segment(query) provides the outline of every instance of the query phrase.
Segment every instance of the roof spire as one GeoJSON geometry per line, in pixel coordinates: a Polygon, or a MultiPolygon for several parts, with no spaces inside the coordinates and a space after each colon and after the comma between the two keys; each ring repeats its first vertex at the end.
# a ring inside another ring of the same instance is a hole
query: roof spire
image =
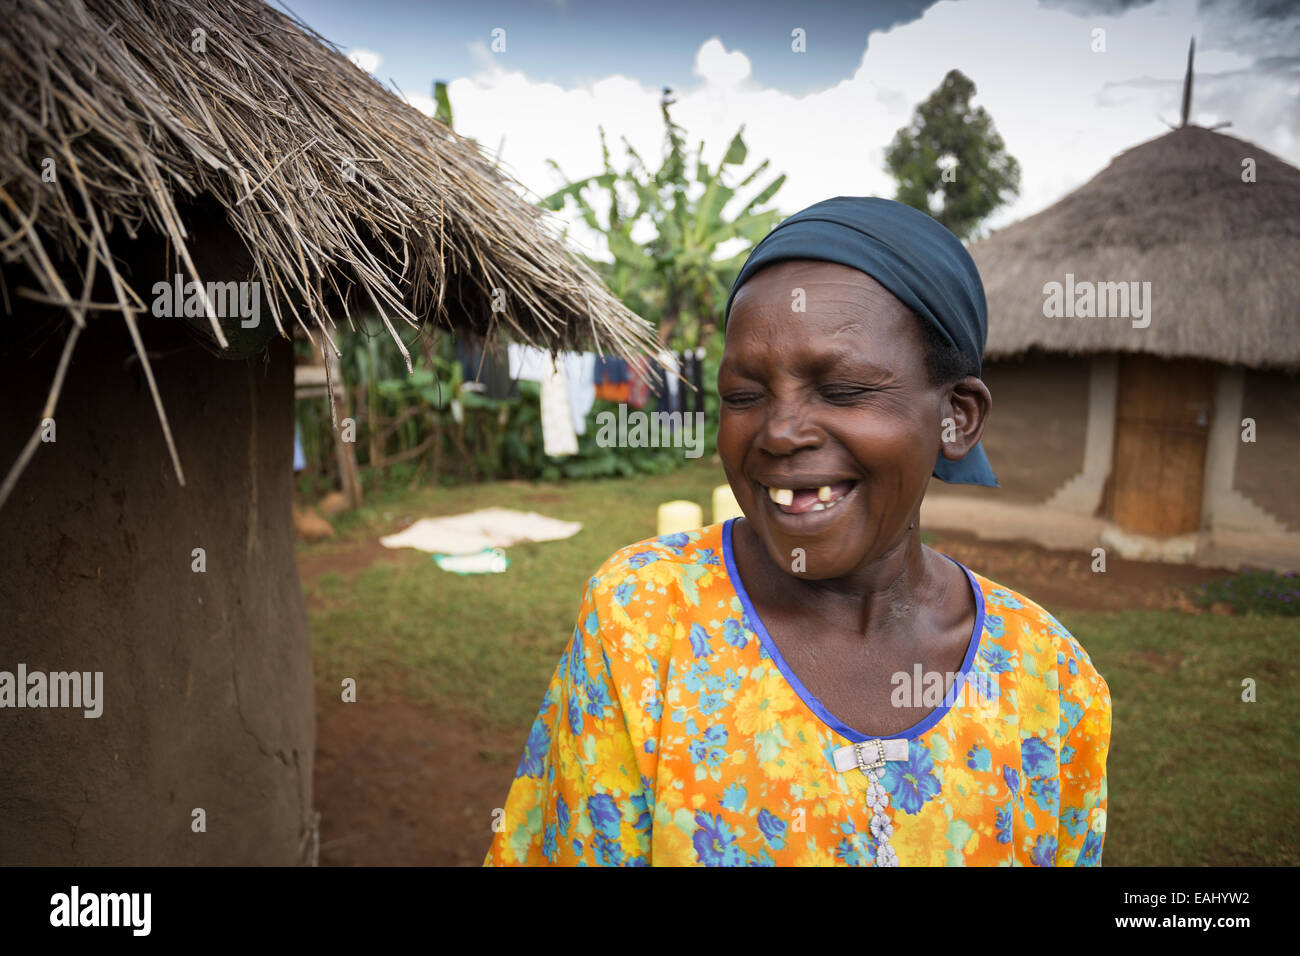
{"type": "Polygon", "coordinates": [[[1180,128],[1187,127],[1189,118],[1193,77],[1193,64],[1195,41],[1193,36],[1190,41],[1182,102],[1182,115],[1180,128]]]}

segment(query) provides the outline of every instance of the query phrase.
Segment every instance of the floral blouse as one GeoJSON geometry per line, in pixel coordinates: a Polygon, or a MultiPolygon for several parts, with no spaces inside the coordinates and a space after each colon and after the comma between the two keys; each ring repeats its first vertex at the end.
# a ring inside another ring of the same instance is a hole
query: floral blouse
{"type": "Polygon", "coordinates": [[[533,725],[484,865],[904,865],[1099,865],[1104,841],[1107,797],[1105,769],[1111,723],[1109,688],[1078,641],[1039,605],[964,568],[976,598],[977,619],[961,672],[947,689],[934,685],[934,711],[913,727],[878,743],[839,722],[799,681],[766,631],[739,578],[732,549],[733,519],[698,530],[650,539],[619,550],[589,579],[575,628],[533,725]]]}

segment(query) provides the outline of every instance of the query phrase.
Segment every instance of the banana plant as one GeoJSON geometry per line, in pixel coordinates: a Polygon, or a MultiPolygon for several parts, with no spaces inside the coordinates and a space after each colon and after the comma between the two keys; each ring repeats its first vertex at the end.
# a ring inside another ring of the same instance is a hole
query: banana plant
{"type": "MultiPolygon", "coordinates": [[[[625,305],[659,327],[661,342],[675,347],[700,345],[720,323],[719,311],[749,248],[769,232],[780,216],[776,209],[764,209],[785,182],[784,173],[769,181],[729,217],[725,210],[770,167],[766,159],[733,187],[726,183],[749,157],[741,125],[715,169],[703,160],[704,140],[695,151],[693,176],[688,172],[691,164],[679,127],[671,119],[671,90],[665,88],[660,105],[666,132],[666,150],[658,170],[651,173],[643,159],[624,137],[628,161],[625,171],[614,168],[603,127],[599,129],[602,157],[602,173],[569,183],[542,199],[539,205],[556,212],[571,201],[587,226],[605,236],[613,262],[588,261],[625,305]],[[597,189],[607,193],[609,212],[603,222],[588,195],[597,189]],[[655,235],[646,243],[633,241],[632,232],[643,221],[650,223],[655,235]],[[718,248],[735,239],[746,240],[747,248],[721,259],[718,248]]],[[[548,165],[565,176],[553,159],[548,165]]]]}

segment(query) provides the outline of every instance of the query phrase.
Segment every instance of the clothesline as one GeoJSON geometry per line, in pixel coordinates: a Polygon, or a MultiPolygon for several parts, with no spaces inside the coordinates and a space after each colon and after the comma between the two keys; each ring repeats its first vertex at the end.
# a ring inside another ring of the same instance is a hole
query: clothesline
{"type": "Polygon", "coordinates": [[[641,409],[651,404],[657,393],[656,411],[671,412],[703,411],[702,373],[704,350],[661,351],[653,362],[643,357],[631,362],[615,356],[598,356],[591,352],[561,352],[554,359],[545,349],[509,342],[504,356],[498,351],[483,355],[482,346],[461,341],[457,346],[464,381],[482,381],[486,398],[506,398],[518,395],[517,381],[535,381],[541,384],[541,412],[544,450],[552,458],[577,453],[577,437],[585,434],[588,415],[597,399],[641,409]],[[694,393],[680,385],[678,372],[697,389],[694,393]]]}

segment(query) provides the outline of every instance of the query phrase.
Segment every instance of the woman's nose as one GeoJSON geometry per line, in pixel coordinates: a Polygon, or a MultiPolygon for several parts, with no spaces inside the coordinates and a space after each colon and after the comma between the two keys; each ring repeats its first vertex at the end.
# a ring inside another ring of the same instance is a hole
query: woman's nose
{"type": "Polygon", "coordinates": [[[812,420],[810,410],[801,402],[784,401],[770,403],[770,412],[760,432],[759,439],[760,449],[774,455],[789,455],[804,448],[815,447],[821,443],[822,432],[812,420]]]}

